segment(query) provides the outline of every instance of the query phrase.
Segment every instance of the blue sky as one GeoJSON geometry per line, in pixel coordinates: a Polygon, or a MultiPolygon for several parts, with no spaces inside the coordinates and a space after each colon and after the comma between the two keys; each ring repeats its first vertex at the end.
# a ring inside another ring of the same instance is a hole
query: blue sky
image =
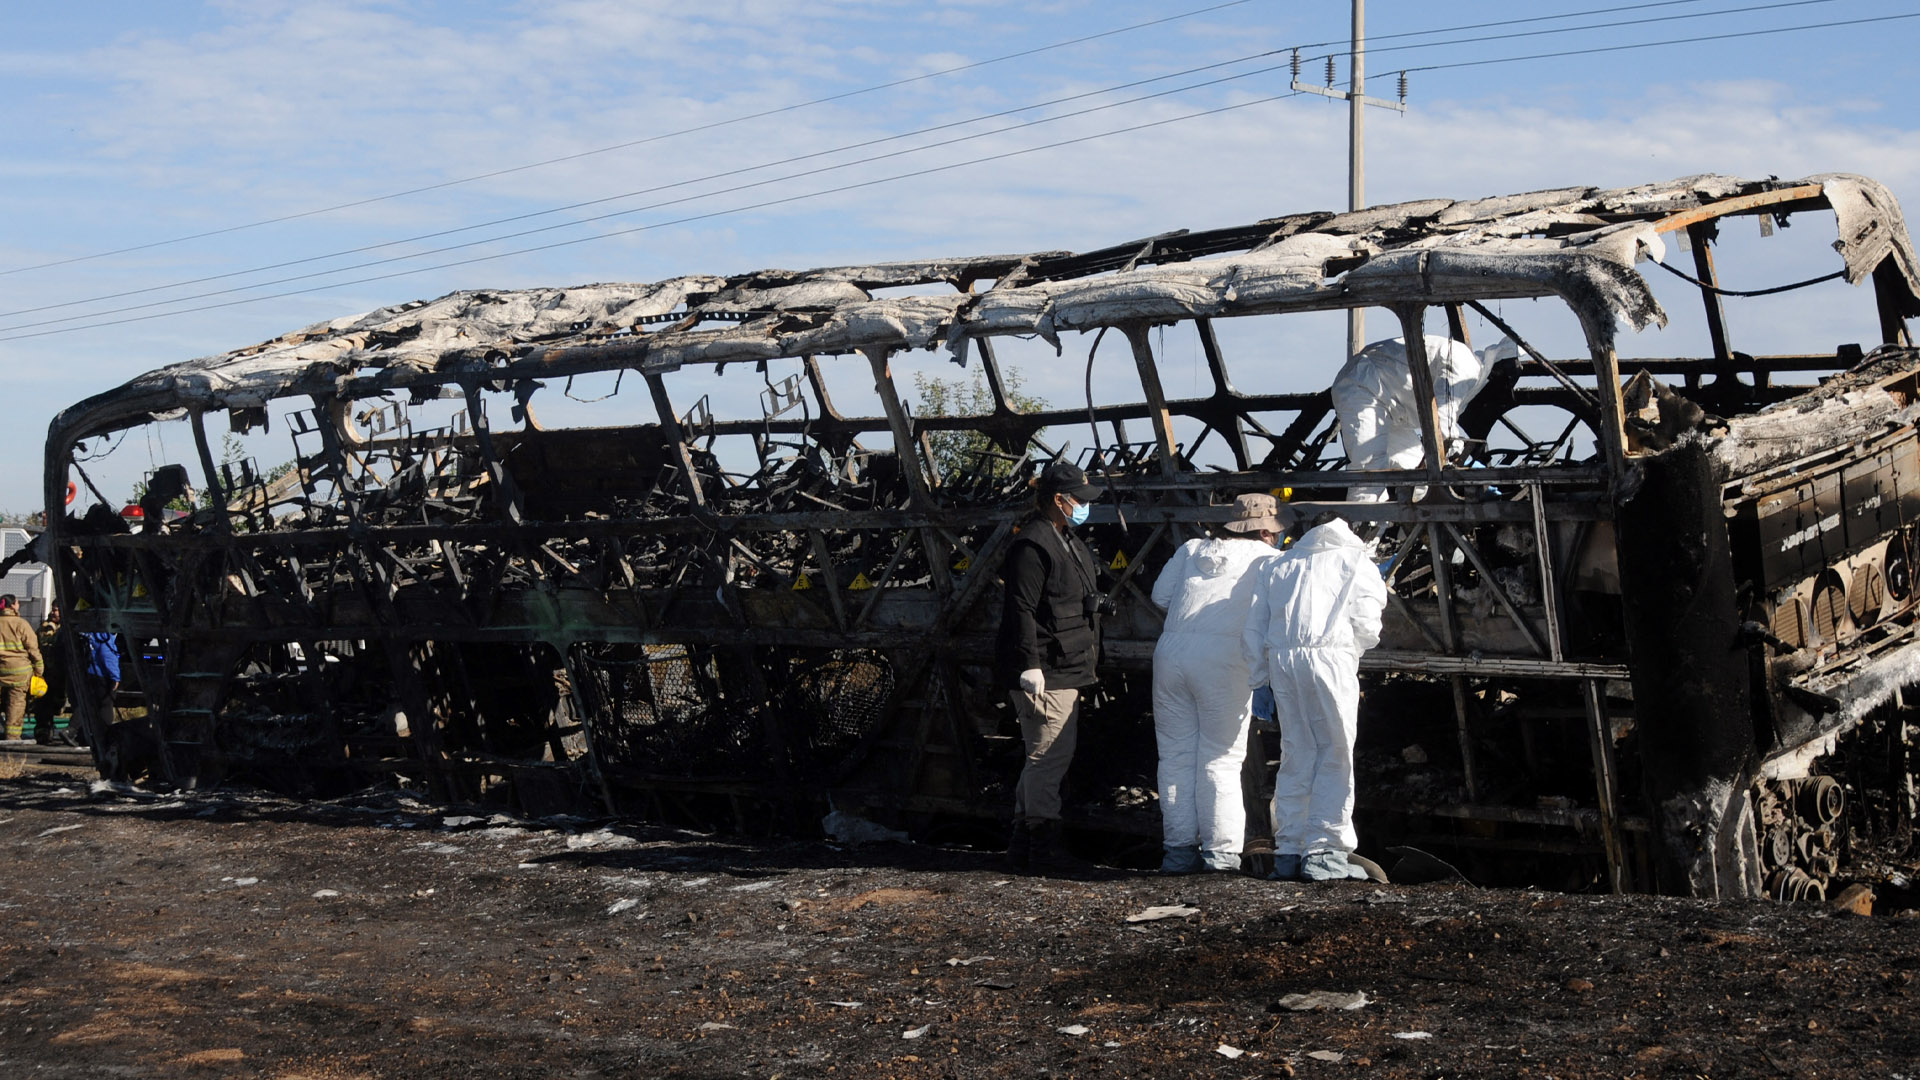
{"type": "MultiPolygon", "coordinates": [[[[0,328],[88,314],[86,322],[147,316],[167,307],[107,312],[557,223],[559,214],[346,257],[317,256],[661,186],[1295,45],[1345,40],[1348,5],[1254,0],[1149,28],[711,130],[318,215],[100,258],[83,257],[453,181],[867,87],[1208,6],[1208,1],[718,0],[697,5],[579,0],[541,3],[301,2],[21,4],[15,0],[0,51],[0,85],[10,118],[0,135],[0,271],[0,328]],[[292,260],[311,260],[264,274],[217,277],[292,260]]],[[[30,338],[76,321],[0,331],[8,424],[0,427],[0,509],[35,506],[45,425],[57,409],[154,367],[250,344],[326,318],[463,288],[553,285],[952,254],[1091,247],[1180,227],[1202,228],[1345,204],[1345,128],[1341,107],[1303,96],[989,163],[533,253],[355,284],[352,280],[707,213],[1268,97],[1286,91],[1285,69],[1038,126],[727,194],[723,188],[1280,63],[1283,55],[912,140],[599,204],[573,214],[628,212],[587,226],[175,304],[187,308],[303,289],[303,294],[30,338]]],[[[1369,201],[1485,195],[1567,184],[1629,184],[1703,172],[1792,176],[1844,170],[1876,176],[1909,202],[1920,195],[1912,66],[1920,19],[1663,47],[1411,73],[1409,114],[1369,114],[1369,201]]],[[[1918,12],[1920,4],[1846,0],[1774,6],[1708,0],[1416,37],[1387,35],[1627,6],[1617,0],[1441,4],[1372,0],[1369,92],[1391,97],[1397,69],[1918,12]],[[1435,41],[1639,20],[1669,21],[1440,46],[1435,41]]],[[[1735,333],[1767,334],[1766,351],[1831,346],[1855,300],[1811,291],[1798,306],[1735,309],[1735,333]]],[[[1724,269],[1731,285],[1772,284],[1821,255],[1810,229],[1771,242],[1742,238],[1754,261],[1724,269]]],[[[1700,351],[1679,337],[1696,326],[1675,305],[1676,327],[1637,349],[1644,355],[1700,351]]],[[[1070,400],[1072,389],[1039,365],[1029,379],[1043,394],[1070,400]]],[[[128,447],[114,469],[136,476],[156,453],[128,447]]],[[[1325,46],[1305,49],[1309,79],[1319,79],[1325,46]]]]}

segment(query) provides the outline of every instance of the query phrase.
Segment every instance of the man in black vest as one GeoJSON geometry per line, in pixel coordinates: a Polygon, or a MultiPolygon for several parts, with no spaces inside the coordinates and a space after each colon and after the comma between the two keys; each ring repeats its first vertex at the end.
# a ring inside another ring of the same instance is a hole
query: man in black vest
{"type": "Polygon", "coordinates": [[[1074,862],[1062,846],[1059,830],[1062,785],[1075,749],[1081,692],[1095,685],[1099,650],[1098,567],[1085,543],[1070,530],[1085,521],[1091,504],[1104,490],[1090,483],[1084,471],[1065,461],[1049,463],[1036,481],[1035,513],[1021,527],[1002,567],[1005,593],[996,657],[996,677],[1010,694],[1023,734],[1027,758],[1015,789],[1013,832],[1009,844],[1009,859],[1018,870],[1034,865],[1063,869],[1074,862]]]}

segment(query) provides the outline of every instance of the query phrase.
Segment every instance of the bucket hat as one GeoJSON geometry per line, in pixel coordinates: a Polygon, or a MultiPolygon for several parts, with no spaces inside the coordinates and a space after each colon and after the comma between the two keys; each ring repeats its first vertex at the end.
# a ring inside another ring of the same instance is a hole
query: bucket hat
{"type": "Polygon", "coordinates": [[[1237,533],[1252,534],[1261,531],[1280,533],[1285,531],[1285,527],[1278,517],[1278,502],[1273,496],[1262,493],[1250,493],[1239,496],[1233,504],[1234,517],[1223,524],[1226,530],[1237,533]]]}

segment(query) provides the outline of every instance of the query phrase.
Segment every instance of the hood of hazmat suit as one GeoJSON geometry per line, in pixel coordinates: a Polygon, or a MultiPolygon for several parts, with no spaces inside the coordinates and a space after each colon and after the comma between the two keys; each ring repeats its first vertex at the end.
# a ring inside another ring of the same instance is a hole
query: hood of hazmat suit
{"type": "Polygon", "coordinates": [[[1236,641],[1244,627],[1253,584],[1249,569],[1278,556],[1278,550],[1258,539],[1194,539],[1182,545],[1169,560],[1154,583],[1151,595],[1153,602],[1167,612],[1162,636],[1174,634],[1224,635],[1236,641]]]}
{"type": "Polygon", "coordinates": [[[1378,644],[1388,589],[1374,560],[1372,545],[1356,536],[1344,520],[1337,519],[1312,529],[1262,570],[1242,640],[1254,686],[1265,680],[1260,660],[1270,649],[1335,648],[1349,651],[1355,657],[1378,644]]]}
{"type": "MultiPolygon", "coordinates": [[[[1340,424],[1342,444],[1352,469],[1408,469],[1421,467],[1424,456],[1418,410],[1404,338],[1373,342],[1347,361],[1331,385],[1331,399],[1340,424]]],[[[1486,369],[1499,358],[1517,355],[1518,349],[1505,340],[1479,354],[1460,341],[1428,334],[1424,338],[1444,445],[1460,439],[1459,415],[1486,382],[1486,369]]],[[[1348,492],[1352,501],[1380,501],[1387,497],[1384,487],[1360,486],[1348,492]]]]}

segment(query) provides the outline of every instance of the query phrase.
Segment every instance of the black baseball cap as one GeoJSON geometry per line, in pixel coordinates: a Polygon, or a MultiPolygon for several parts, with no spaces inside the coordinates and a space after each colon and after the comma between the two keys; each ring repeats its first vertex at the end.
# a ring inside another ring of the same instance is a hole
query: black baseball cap
{"type": "Polygon", "coordinates": [[[1036,482],[1037,489],[1044,495],[1065,494],[1082,503],[1096,501],[1103,493],[1105,488],[1090,483],[1085,471],[1067,461],[1056,460],[1048,464],[1041,472],[1036,482]]]}

